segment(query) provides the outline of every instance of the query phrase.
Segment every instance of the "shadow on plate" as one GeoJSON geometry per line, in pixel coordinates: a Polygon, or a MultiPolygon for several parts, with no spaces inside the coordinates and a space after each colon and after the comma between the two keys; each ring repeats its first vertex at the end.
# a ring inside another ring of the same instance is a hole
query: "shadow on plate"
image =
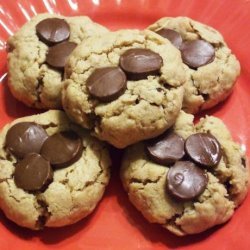
{"type": "Polygon", "coordinates": [[[59,228],[45,228],[41,231],[34,231],[26,228],[22,228],[17,225],[13,222],[7,219],[3,213],[4,212],[0,212],[0,223],[16,236],[24,240],[31,240],[34,238],[40,239],[43,243],[48,244],[56,244],[70,238],[70,237],[74,236],[79,232],[83,230],[87,230],[92,217],[93,216],[94,216],[96,209],[93,213],[84,219],[72,225],[67,226],[59,228]]]}
{"type": "Polygon", "coordinates": [[[90,215],[84,219],[72,225],[60,228],[45,228],[44,230],[40,231],[33,231],[29,229],[20,227],[13,222],[7,219],[3,213],[4,212],[0,212],[0,223],[16,236],[24,240],[30,240],[34,238],[36,238],[40,239],[43,243],[48,244],[55,244],[67,239],[75,235],[80,231],[85,230],[88,228],[88,224],[90,223],[91,219],[95,212],[90,215]]]}
{"type": "Polygon", "coordinates": [[[204,232],[198,234],[180,237],[176,236],[160,226],[161,225],[153,224],[149,223],[136,209],[129,201],[128,197],[121,196],[118,197],[118,201],[124,211],[124,215],[126,216],[128,221],[132,226],[137,228],[145,237],[153,243],[161,243],[167,246],[172,249],[173,248],[177,248],[183,246],[193,245],[208,238],[217,230],[223,226],[216,226],[204,232]]]}

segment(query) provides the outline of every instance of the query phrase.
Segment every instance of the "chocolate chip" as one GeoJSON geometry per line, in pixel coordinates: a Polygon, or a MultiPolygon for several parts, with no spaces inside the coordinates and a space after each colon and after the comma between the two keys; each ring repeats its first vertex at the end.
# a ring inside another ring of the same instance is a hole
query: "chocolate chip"
{"type": "Polygon", "coordinates": [[[47,45],[51,45],[62,42],[68,39],[70,35],[70,28],[68,24],[65,20],[57,18],[48,18],[43,20],[36,25],[36,32],[40,40],[47,44],[47,45]]]}
{"type": "Polygon", "coordinates": [[[155,162],[163,165],[168,164],[166,165],[172,164],[177,161],[181,159],[184,155],[185,154],[184,147],[184,139],[178,135],[172,132],[168,132],[156,139],[149,141],[146,146],[147,151],[150,158],[155,162]]]}
{"type": "Polygon", "coordinates": [[[167,174],[167,189],[170,194],[174,197],[180,200],[185,201],[191,200],[195,198],[201,194],[205,189],[208,181],[208,178],[204,170],[199,168],[193,163],[189,161],[177,161],[174,166],[170,168],[167,174]]]}
{"type": "Polygon", "coordinates": [[[229,196],[231,199],[230,195],[230,191],[232,188],[232,183],[231,185],[230,180],[228,180],[223,183],[223,184],[226,188],[227,191],[229,191],[229,196]]]}
{"type": "Polygon", "coordinates": [[[87,81],[87,87],[91,95],[100,100],[100,101],[107,102],[112,101],[116,99],[121,95],[123,94],[125,90],[127,85],[127,81],[126,76],[122,70],[118,67],[106,67],[102,68],[99,68],[94,71],[90,76],[87,81]]]}
{"type": "Polygon", "coordinates": [[[45,160],[41,155],[34,153],[33,153],[26,155],[25,158],[16,164],[14,175],[14,180],[17,187],[21,188],[26,191],[43,191],[48,185],[48,184],[52,182],[53,176],[53,171],[50,165],[49,161],[45,160]]]}
{"type": "Polygon", "coordinates": [[[245,169],[246,167],[246,160],[243,156],[241,159],[241,166],[242,164],[245,169]]]}
{"type": "Polygon", "coordinates": [[[177,32],[171,29],[164,28],[159,30],[156,33],[169,40],[175,47],[179,49],[182,43],[182,39],[181,35],[177,32]]]}
{"type": "Polygon", "coordinates": [[[163,89],[159,87],[158,87],[155,89],[159,92],[164,92],[164,89],[163,89]]]}
{"type": "Polygon", "coordinates": [[[192,135],[188,137],[185,143],[185,149],[187,153],[195,162],[204,166],[214,166],[218,164],[221,158],[222,154],[219,142],[217,140],[215,137],[209,134],[205,133],[198,133],[192,135]]]}
{"type": "Polygon", "coordinates": [[[204,101],[208,101],[210,97],[210,95],[208,94],[201,94],[202,98],[203,96],[204,101]]]}
{"type": "Polygon", "coordinates": [[[19,158],[23,158],[26,154],[31,153],[39,153],[42,146],[44,142],[48,137],[47,133],[43,128],[43,127],[37,124],[30,122],[22,122],[16,124],[9,129],[6,136],[6,148],[14,155],[19,158]]]}
{"type": "Polygon", "coordinates": [[[183,62],[189,66],[190,68],[197,69],[197,68],[210,63],[214,60],[215,56],[215,50],[213,46],[209,43],[203,40],[195,40],[193,41],[187,41],[183,43],[180,49],[181,51],[183,62]]]}
{"type": "Polygon", "coordinates": [[[73,131],[65,131],[53,135],[48,138],[44,143],[41,150],[41,155],[50,162],[54,169],[55,168],[60,168],[68,166],[79,160],[80,157],[82,153],[83,147],[82,141],[80,137],[73,131]]]}
{"type": "Polygon", "coordinates": [[[70,42],[65,42],[58,44],[49,48],[46,58],[46,63],[52,67],[57,68],[55,69],[63,70],[67,61],[68,58],[71,53],[75,48],[77,45],[76,43],[70,42]]]}
{"type": "Polygon", "coordinates": [[[162,68],[163,61],[160,55],[148,49],[136,48],[134,49],[130,49],[121,55],[120,60],[120,66],[124,71],[126,74],[128,79],[131,80],[138,80],[145,79],[150,75],[158,75],[160,71],[161,66],[162,68]]]}

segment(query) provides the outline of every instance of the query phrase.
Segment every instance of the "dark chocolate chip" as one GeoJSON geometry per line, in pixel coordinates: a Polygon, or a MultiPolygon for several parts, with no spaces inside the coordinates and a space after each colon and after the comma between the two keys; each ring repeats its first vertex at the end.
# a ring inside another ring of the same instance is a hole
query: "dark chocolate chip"
{"type": "Polygon", "coordinates": [[[197,69],[197,68],[205,65],[210,63],[214,60],[215,56],[215,50],[213,46],[209,43],[203,40],[195,40],[193,41],[187,41],[183,43],[180,49],[181,50],[182,58],[183,62],[189,66],[190,68],[197,69]]]}
{"type": "Polygon", "coordinates": [[[178,135],[172,132],[168,132],[163,135],[159,137],[156,139],[149,141],[146,146],[147,151],[150,158],[155,162],[163,165],[168,164],[166,165],[172,164],[179,160],[185,155],[184,146],[184,139],[178,135]]]}
{"type": "Polygon", "coordinates": [[[109,102],[114,100],[124,93],[125,90],[127,85],[127,81],[126,76],[122,70],[118,67],[105,67],[103,68],[99,68],[94,71],[90,76],[87,81],[87,87],[89,91],[90,94],[101,101],[105,102],[109,102]]]}
{"type": "Polygon", "coordinates": [[[55,69],[63,70],[69,56],[70,55],[77,45],[76,43],[72,42],[65,42],[58,44],[49,48],[46,58],[46,63],[52,67],[57,68],[55,69]]]}
{"type": "Polygon", "coordinates": [[[225,181],[223,184],[226,188],[226,190],[229,191],[229,193],[228,191],[229,195],[230,197],[230,190],[231,192],[232,187],[232,183],[231,185],[230,180],[225,181]]]}
{"type": "Polygon", "coordinates": [[[160,68],[162,67],[163,61],[160,55],[148,49],[136,48],[134,49],[130,49],[126,51],[121,55],[120,60],[120,66],[124,71],[126,74],[128,79],[131,80],[138,80],[145,79],[150,75],[158,75],[160,72],[160,68]]]}
{"type": "Polygon", "coordinates": [[[66,167],[72,164],[77,161],[80,157],[82,153],[83,147],[82,141],[78,134],[73,131],[65,131],[53,135],[48,138],[44,143],[41,150],[41,155],[50,162],[53,168],[59,168],[66,167]]]}
{"type": "Polygon", "coordinates": [[[155,33],[157,33],[163,37],[169,40],[175,47],[179,49],[180,48],[182,43],[182,39],[181,35],[177,32],[171,29],[163,28],[159,30],[155,33]]]}
{"type": "Polygon", "coordinates": [[[208,94],[201,94],[202,98],[203,96],[204,101],[208,101],[210,97],[210,95],[208,94]]]}
{"type": "Polygon", "coordinates": [[[242,164],[245,169],[246,167],[246,160],[243,156],[241,159],[241,166],[242,164]]]}
{"type": "Polygon", "coordinates": [[[25,158],[16,164],[14,175],[14,180],[17,187],[21,188],[26,191],[42,191],[52,182],[53,178],[53,171],[50,165],[49,161],[45,160],[41,155],[34,153],[33,153],[26,155],[25,158]]]}
{"type": "Polygon", "coordinates": [[[196,166],[193,162],[187,161],[177,161],[174,166],[170,168],[167,174],[167,190],[171,195],[179,200],[186,201],[191,200],[195,198],[201,194],[205,189],[208,182],[208,178],[204,170],[196,166]]]}
{"type": "Polygon", "coordinates": [[[47,44],[47,45],[51,45],[55,44],[60,43],[67,40],[69,38],[70,34],[70,28],[68,24],[65,20],[57,18],[48,18],[43,20],[36,25],[36,32],[40,40],[47,44]]]}
{"type": "Polygon", "coordinates": [[[159,87],[158,87],[155,89],[159,92],[164,92],[164,89],[163,89],[159,87]]]}
{"type": "Polygon", "coordinates": [[[221,150],[220,145],[216,138],[210,134],[204,133],[198,133],[192,135],[188,137],[185,143],[185,149],[190,158],[195,161],[195,162],[204,166],[208,166],[208,167],[217,165],[219,162],[221,158],[222,154],[221,150]]]}
{"type": "Polygon", "coordinates": [[[31,153],[40,153],[40,150],[44,142],[48,137],[47,133],[43,128],[43,127],[39,125],[32,122],[22,122],[16,124],[9,129],[6,136],[6,148],[14,155],[19,158],[23,158],[26,154],[31,153]]]}

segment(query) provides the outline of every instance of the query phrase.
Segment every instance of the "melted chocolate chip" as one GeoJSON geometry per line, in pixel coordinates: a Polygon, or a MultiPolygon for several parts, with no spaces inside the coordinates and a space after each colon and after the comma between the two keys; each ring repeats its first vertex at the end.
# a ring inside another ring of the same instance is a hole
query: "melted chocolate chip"
{"type": "Polygon", "coordinates": [[[179,49],[180,48],[182,43],[182,39],[181,35],[177,32],[171,29],[164,28],[159,30],[155,33],[157,33],[163,37],[169,40],[175,47],[179,49]]]}
{"type": "Polygon", "coordinates": [[[172,132],[168,132],[158,138],[148,142],[146,146],[147,151],[150,158],[155,162],[163,165],[165,164],[169,165],[174,163],[179,160],[185,155],[184,146],[184,139],[178,135],[172,132]]]}
{"type": "Polygon", "coordinates": [[[41,151],[41,155],[50,162],[54,169],[55,168],[59,168],[66,167],[72,164],[78,160],[82,154],[83,146],[81,138],[73,131],[66,131],[64,132],[58,133],[51,136],[45,141],[42,147],[41,151]]]}
{"type": "Polygon", "coordinates": [[[187,161],[177,161],[174,166],[170,168],[167,174],[167,189],[170,194],[175,198],[179,200],[186,201],[191,200],[195,198],[201,194],[205,189],[208,181],[208,178],[204,170],[197,167],[194,163],[187,161]]]}
{"type": "Polygon", "coordinates": [[[183,43],[180,49],[181,51],[183,62],[189,66],[190,68],[197,69],[197,68],[205,65],[210,63],[214,60],[215,56],[215,50],[213,46],[209,43],[203,40],[196,40],[192,41],[187,41],[183,43]]]}
{"type": "Polygon", "coordinates": [[[159,92],[164,92],[164,89],[159,87],[155,89],[159,92]]]}
{"type": "Polygon", "coordinates": [[[131,80],[137,80],[146,79],[150,75],[158,75],[160,72],[160,68],[162,67],[163,61],[160,55],[148,49],[136,48],[134,49],[130,49],[126,51],[121,55],[120,60],[120,66],[124,71],[126,74],[128,79],[131,80]]]}
{"type": "Polygon", "coordinates": [[[203,96],[204,101],[208,101],[210,97],[210,95],[208,94],[201,94],[202,98],[203,96]]]}
{"type": "Polygon", "coordinates": [[[47,44],[47,45],[51,45],[62,42],[68,39],[70,35],[70,28],[68,24],[65,20],[57,18],[48,18],[43,20],[36,25],[36,32],[40,40],[47,44]]]}
{"type": "Polygon", "coordinates": [[[19,158],[23,158],[26,154],[31,153],[39,153],[42,146],[44,142],[48,137],[47,133],[40,125],[30,122],[22,122],[16,124],[9,129],[6,136],[6,146],[9,151],[17,157],[19,158]]]}
{"type": "Polygon", "coordinates": [[[14,175],[14,180],[17,187],[21,188],[26,191],[43,191],[53,179],[53,171],[51,167],[49,162],[42,157],[41,155],[34,153],[25,156],[25,158],[16,164],[14,175]]]}
{"type": "Polygon", "coordinates": [[[246,160],[243,156],[241,159],[241,164],[245,169],[246,167],[246,160]]]}
{"type": "Polygon", "coordinates": [[[215,137],[209,134],[205,133],[198,133],[192,135],[188,137],[185,143],[185,149],[190,158],[195,161],[195,162],[204,166],[208,166],[208,167],[217,165],[219,162],[221,158],[222,154],[219,142],[217,140],[215,137]]]}
{"type": "Polygon", "coordinates": [[[127,81],[126,76],[122,70],[118,67],[107,67],[103,68],[99,68],[94,71],[90,76],[87,81],[87,87],[91,95],[100,100],[104,102],[109,102],[114,100],[124,93],[125,90],[127,85],[127,81]]]}
{"type": "Polygon", "coordinates": [[[46,58],[46,63],[52,67],[57,68],[55,69],[63,70],[69,56],[70,55],[77,45],[76,43],[72,42],[65,42],[58,44],[49,48],[46,58]]]}

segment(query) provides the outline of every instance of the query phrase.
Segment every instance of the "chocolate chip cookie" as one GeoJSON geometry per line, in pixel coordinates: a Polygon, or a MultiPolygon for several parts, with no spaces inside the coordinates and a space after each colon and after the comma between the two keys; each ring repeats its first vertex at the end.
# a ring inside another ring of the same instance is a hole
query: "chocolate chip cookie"
{"type": "Polygon", "coordinates": [[[216,30],[211,27],[186,17],[178,17],[174,18],[170,17],[164,17],[148,27],[148,28],[171,41],[173,45],[181,51],[183,63],[184,63],[187,74],[187,80],[185,86],[185,91],[183,109],[184,110],[190,113],[196,113],[201,110],[209,109],[227,98],[232,91],[233,87],[240,72],[240,65],[236,57],[232,53],[225,42],[221,34],[216,30]]]}
{"type": "Polygon", "coordinates": [[[63,106],[68,115],[77,123],[86,128],[90,129],[97,138],[104,140],[119,148],[123,148],[129,145],[144,139],[155,137],[163,132],[173,124],[181,108],[183,97],[183,87],[186,77],[182,62],[180,53],[169,41],[150,31],[128,30],[120,30],[120,31],[103,34],[101,38],[93,37],[86,40],[77,47],[69,58],[68,62],[65,68],[65,82],[63,92],[63,106]]]}
{"type": "Polygon", "coordinates": [[[42,229],[44,227],[59,227],[75,223],[90,214],[94,209],[100,200],[109,181],[110,173],[110,160],[108,152],[104,144],[90,136],[88,132],[69,121],[64,112],[53,110],[39,115],[35,115],[18,119],[4,127],[0,134],[0,207],[8,218],[21,226],[36,230],[42,229]]]}
{"type": "Polygon", "coordinates": [[[8,43],[9,52],[8,55],[8,66],[9,72],[8,77],[8,84],[13,95],[19,100],[29,106],[37,108],[50,109],[61,108],[61,94],[64,65],[69,55],[76,46],[80,42],[88,37],[99,34],[100,35],[107,31],[107,29],[93,22],[87,17],[83,16],[75,17],[67,17],[51,14],[39,14],[33,18],[27,23],[15,34],[9,38],[8,43]]]}
{"type": "Polygon", "coordinates": [[[245,154],[241,149],[240,145],[234,142],[229,132],[223,122],[217,118],[210,116],[201,119],[195,126],[193,122],[194,116],[181,111],[173,127],[157,138],[136,144],[128,148],[123,159],[121,171],[121,177],[124,187],[128,194],[130,200],[149,222],[153,223],[157,223],[175,234],[180,236],[198,233],[214,226],[228,221],[232,216],[235,210],[243,201],[246,196],[248,190],[249,174],[245,154]]]}

